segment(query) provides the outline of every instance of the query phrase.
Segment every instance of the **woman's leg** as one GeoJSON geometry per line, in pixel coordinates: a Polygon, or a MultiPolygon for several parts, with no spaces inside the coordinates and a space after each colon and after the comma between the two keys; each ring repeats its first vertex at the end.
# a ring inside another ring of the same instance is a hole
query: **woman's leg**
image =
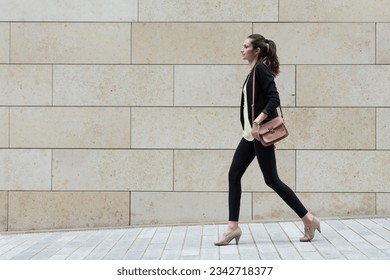
{"type": "Polygon", "coordinates": [[[277,193],[295,212],[301,219],[305,217],[308,213],[308,212],[304,206],[294,192],[284,183],[280,179],[278,175],[276,163],[275,151],[274,146],[265,147],[261,145],[261,143],[257,141],[254,141],[254,146],[256,153],[257,159],[264,177],[265,183],[277,193]]]}
{"type": "Polygon", "coordinates": [[[303,242],[311,241],[314,237],[315,231],[317,230],[321,232],[320,221],[310,213],[306,209],[293,191],[285,184],[280,180],[277,171],[275,153],[274,147],[263,147],[258,141],[254,141],[254,146],[256,153],[257,158],[265,180],[266,184],[274,190],[295,212],[302,220],[304,224],[304,229],[305,235],[299,240],[303,242]]]}
{"type": "Polygon", "coordinates": [[[239,215],[240,211],[241,189],[241,179],[247,168],[253,160],[255,156],[255,150],[254,152],[253,142],[242,139],[239,144],[234,154],[232,162],[229,171],[228,175],[229,187],[229,216],[228,227],[226,232],[223,238],[213,244],[219,246],[228,245],[234,238],[237,245],[242,233],[238,225],[239,215]]]}
{"type": "Polygon", "coordinates": [[[237,227],[238,225],[240,209],[241,191],[241,179],[247,168],[253,160],[255,156],[255,152],[254,147],[252,142],[242,139],[239,144],[234,154],[232,162],[229,171],[228,175],[229,189],[229,227],[237,227]]]}

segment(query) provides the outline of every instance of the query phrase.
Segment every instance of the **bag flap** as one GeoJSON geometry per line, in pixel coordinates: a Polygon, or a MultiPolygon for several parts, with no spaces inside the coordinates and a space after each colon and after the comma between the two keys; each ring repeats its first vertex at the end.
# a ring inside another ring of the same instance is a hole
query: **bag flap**
{"type": "Polygon", "coordinates": [[[279,116],[261,125],[260,126],[259,130],[259,134],[263,135],[264,134],[271,132],[275,129],[285,123],[282,117],[279,116]]]}

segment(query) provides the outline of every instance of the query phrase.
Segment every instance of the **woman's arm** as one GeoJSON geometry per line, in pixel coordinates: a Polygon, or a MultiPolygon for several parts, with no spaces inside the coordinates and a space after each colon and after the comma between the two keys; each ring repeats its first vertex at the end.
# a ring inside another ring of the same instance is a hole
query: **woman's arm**
{"type": "Polygon", "coordinates": [[[265,96],[266,104],[261,113],[254,119],[254,123],[252,125],[252,130],[251,132],[252,136],[258,140],[259,134],[258,136],[258,131],[260,124],[272,114],[280,104],[279,94],[276,87],[273,75],[267,66],[263,64],[261,64],[256,67],[256,73],[257,77],[260,77],[262,89],[262,93],[266,95],[265,96]]]}
{"type": "MultiPolygon", "coordinates": [[[[262,91],[265,95],[266,104],[263,110],[261,111],[266,115],[272,115],[280,104],[279,94],[277,90],[273,75],[269,68],[264,64],[262,64],[258,66],[257,72],[257,77],[260,77],[262,91]]],[[[261,119],[262,122],[265,119],[261,119]]]]}

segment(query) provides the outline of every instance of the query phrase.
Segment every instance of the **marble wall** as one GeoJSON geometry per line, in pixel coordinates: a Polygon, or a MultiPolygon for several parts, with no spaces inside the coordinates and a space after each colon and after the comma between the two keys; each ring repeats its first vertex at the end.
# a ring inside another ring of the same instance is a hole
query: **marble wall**
{"type": "MultiPolygon", "coordinates": [[[[293,189],[312,212],[321,217],[390,215],[390,23],[390,1],[337,0],[323,1],[295,0],[224,0],[220,1],[120,0],[35,1],[26,5],[24,0],[0,1],[0,231],[13,231],[139,225],[225,222],[227,218],[227,174],[234,150],[241,136],[239,113],[241,87],[249,69],[240,56],[241,43],[250,33],[259,33],[277,42],[282,73],[276,79],[290,136],[277,146],[279,176],[293,189]]],[[[266,185],[254,161],[242,180],[243,188],[241,219],[245,221],[298,218],[266,185]]]]}

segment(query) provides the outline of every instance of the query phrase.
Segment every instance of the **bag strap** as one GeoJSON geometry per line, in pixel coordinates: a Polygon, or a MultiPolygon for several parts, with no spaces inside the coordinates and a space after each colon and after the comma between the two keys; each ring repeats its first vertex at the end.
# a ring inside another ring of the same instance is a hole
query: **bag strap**
{"type": "Polygon", "coordinates": [[[252,109],[252,121],[251,125],[253,125],[254,119],[254,107],[255,91],[255,73],[256,65],[257,65],[256,63],[253,69],[253,73],[252,86],[252,107],[251,105],[252,109]]]}
{"type": "MultiPolygon", "coordinates": [[[[256,63],[253,69],[253,73],[252,86],[252,107],[251,105],[252,109],[252,125],[254,121],[254,108],[255,92],[255,75],[256,65],[257,65],[256,63]]],[[[283,118],[283,114],[281,105],[277,106],[279,107],[281,113],[281,117],[283,118]]]]}

